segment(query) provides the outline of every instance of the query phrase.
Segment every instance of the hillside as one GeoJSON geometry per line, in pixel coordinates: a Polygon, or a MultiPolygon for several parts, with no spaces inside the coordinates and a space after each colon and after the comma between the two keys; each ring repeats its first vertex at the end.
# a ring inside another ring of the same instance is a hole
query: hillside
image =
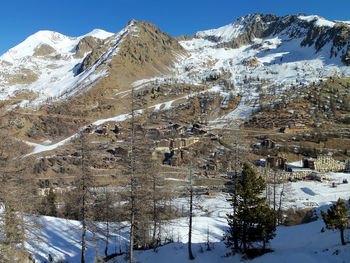
{"type": "MultiPolygon", "coordinates": [[[[194,220],[193,249],[196,259],[192,261],[188,260],[187,245],[187,235],[188,227],[186,218],[181,218],[168,223],[166,236],[173,235],[174,242],[158,248],[156,252],[149,250],[136,252],[135,259],[139,262],[162,262],[166,260],[170,262],[211,262],[229,262],[242,260],[242,255],[226,256],[229,251],[221,240],[227,226],[224,216],[230,209],[223,197],[218,197],[211,200],[196,200],[202,204],[202,211],[196,210],[194,220]],[[217,208],[211,216],[206,216],[205,209],[213,210],[213,202],[217,208]],[[206,250],[207,233],[208,228],[211,251],[206,250]]],[[[313,262],[346,262],[350,251],[348,246],[342,246],[340,242],[339,233],[335,231],[320,232],[324,225],[323,220],[319,219],[310,223],[294,226],[279,226],[275,237],[271,242],[270,246],[273,251],[262,256],[251,260],[251,262],[282,262],[302,262],[306,260],[313,262]]],[[[27,243],[28,250],[38,259],[44,261],[50,253],[55,260],[67,260],[71,263],[80,262],[80,249],[77,244],[80,238],[80,222],[49,217],[42,217],[38,219],[44,226],[38,235],[49,245],[44,245],[40,240],[27,243]]],[[[102,257],[105,245],[102,232],[98,234],[101,240],[96,243],[91,232],[88,232],[87,262],[92,262],[96,256],[96,253],[102,257]]],[[[121,233],[116,231],[112,233],[111,243],[108,250],[112,253],[119,250],[119,234],[122,234],[122,252],[128,237],[128,230],[124,228],[121,233]]],[[[123,255],[107,262],[126,262],[123,255]]],[[[101,221],[100,226],[101,230],[105,227],[101,221]]]]}
{"type": "Polygon", "coordinates": [[[280,17],[274,15],[253,14],[238,19],[231,24],[217,29],[201,31],[190,37],[186,37],[178,40],[161,31],[151,23],[132,20],[117,34],[96,30],[82,37],[72,38],[54,32],[44,31],[38,32],[0,57],[2,67],[0,82],[3,109],[7,118],[16,118],[15,122],[25,122],[24,128],[12,130],[20,136],[42,141],[71,135],[83,126],[98,120],[130,112],[129,94],[132,86],[137,90],[140,109],[153,108],[154,112],[168,110],[193,98],[207,100],[196,107],[194,117],[184,116],[184,121],[191,122],[195,119],[212,123],[219,127],[226,124],[230,118],[245,118],[259,103],[259,97],[272,95],[274,99],[268,103],[274,104],[278,102],[280,97],[287,96],[290,90],[302,90],[330,77],[350,76],[350,70],[346,62],[349,49],[349,27],[347,23],[329,21],[317,16],[291,15],[280,17]],[[245,108],[230,114],[230,110],[237,106],[239,98],[245,108]],[[58,130],[52,124],[58,122],[62,128],[58,130]],[[163,90],[155,95],[154,90],[163,90]]]}
{"type": "MultiPolygon", "coordinates": [[[[319,213],[340,197],[349,200],[350,140],[350,24],[345,21],[331,21],[316,15],[295,15],[249,14],[219,28],[200,31],[190,36],[173,37],[150,22],[131,20],[116,34],[97,29],[80,37],[69,37],[53,31],[39,31],[0,56],[0,170],[3,177],[0,210],[12,203],[1,204],[9,199],[28,222],[40,221],[42,229],[29,229],[25,249],[43,263],[50,254],[56,260],[80,261],[82,215],[79,189],[93,193],[85,204],[91,213],[89,219],[96,231],[88,231],[87,262],[92,262],[97,254],[102,256],[107,234],[110,254],[126,250],[129,240],[129,219],[131,203],[136,200],[137,220],[141,221],[137,238],[144,238],[138,248],[150,248],[156,241],[156,230],[151,240],[151,228],[158,229],[160,244],[171,243],[157,248],[157,253],[150,250],[136,251],[135,258],[140,262],[187,262],[186,246],[187,240],[188,189],[190,184],[195,196],[194,241],[195,262],[228,262],[244,260],[240,254],[228,256],[222,237],[227,227],[226,216],[232,209],[226,200],[233,184],[232,177],[239,176],[243,162],[254,164],[258,175],[263,176],[268,185],[263,187],[268,205],[276,207],[276,198],[280,200],[278,221],[288,225],[300,224],[316,219],[310,215],[318,214],[318,219],[308,224],[278,227],[276,236],[271,243],[272,252],[251,260],[257,262],[301,262],[346,262],[350,252],[348,246],[340,246],[337,232],[321,231],[324,226],[319,213]],[[305,157],[314,159],[320,156],[341,169],[324,172],[315,168],[316,159],[307,160],[307,166],[300,161],[305,157]],[[49,191],[57,193],[55,217],[46,217],[49,191]],[[87,175],[89,186],[78,187],[78,181],[87,175]],[[208,232],[212,250],[204,250],[208,232]],[[159,217],[154,216],[157,195],[159,217]],[[30,204],[15,203],[26,198],[30,204]],[[308,175],[298,176],[308,167],[308,175]],[[102,222],[101,216],[106,216],[110,222],[102,222]],[[107,224],[111,232],[104,233],[107,224]],[[138,192],[133,198],[132,188],[138,192]]],[[[108,262],[125,262],[124,255],[108,262]]]]}

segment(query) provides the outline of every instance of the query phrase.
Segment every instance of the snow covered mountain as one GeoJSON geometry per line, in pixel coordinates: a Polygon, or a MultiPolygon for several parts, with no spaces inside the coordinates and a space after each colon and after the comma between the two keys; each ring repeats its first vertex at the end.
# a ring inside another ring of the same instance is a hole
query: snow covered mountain
{"type": "MultiPolygon", "coordinates": [[[[274,15],[252,14],[238,19],[231,24],[215,29],[198,32],[193,36],[179,42],[187,52],[173,52],[181,53],[175,66],[167,65],[161,69],[160,65],[156,66],[159,73],[158,81],[164,80],[164,69],[172,71],[166,78],[174,78],[181,82],[192,83],[197,83],[208,80],[213,75],[222,75],[225,71],[230,73],[229,81],[238,87],[242,87],[242,81],[248,74],[252,78],[262,78],[267,82],[278,84],[311,83],[328,76],[337,75],[350,75],[350,27],[348,23],[339,21],[333,22],[318,16],[290,15],[279,17],[274,15]]],[[[135,58],[143,56],[147,59],[152,60],[154,56],[149,48],[142,51],[147,54],[138,54],[143,44],[136,44],[143,41],[138,33],[138,27],[142,24],[132,20],[124,29],[117,34],[109,33],[102,30],[95,30],[83,36],[74,38],[50,31],[40,31],[29,37],[17,46],[11,49],[0,57],[0,99],[4,100],[24,93],[28,97],[20,103],[23,106],[28,103],[35,105],[52,99],[67,98],[78,92],[91,88],[100,80],[109,75],[111,65],[106,66],[117,53],[120,45],[128,34],[132,31],[134,37],[128,44],[130,50],[135,49],[135,58]]],[[[135,75],[134,81],[144,79],[146,74],[135,75]]],[[[160,34],[159,29],[154,28],[152,35],[160,34]]]]}
{"type": "Polygon", "coordinates": [[[317,16],[291,15],[280,17],[270,15],[253,14],[238,19],[231,24],[217,29],[197,32],[192,38],[180,42],[191,55],[190,59],[186,58],[182,65],[189,73],[184,75],[192,75],[190,68],[197,72],[199,67],[204,74],[212,71],[231,72],[231,81],[241,87],[242,85],[241,79],[248,75],[252,78],[262,78],[269,82],[277,84],[294,84],[300,82],[305,84],[317,81],[325,77],[335,75],[349,75],[350,35],[350,28],[346,23],[329,21],[317,16]]]}
{"type": "MultiPolygon", "coordinates": [[[[53,31],[40,31],[30,36],[17,46],[8,51],[0,57],[0,81],[1,99],[5,99],[9,97],[13,97],[21,93],[35,93],[35,95],[30,97],[34,98],[34,103],[39,104],[48,99],[61,97],[65,95],[71,96],[79,90],[87,87],[105,75],[106,71],[100,68],[106,61],[116,50],[121,39],[132,30],[133,25],[131,23],[119,33],[115,34],[98,29],[79,37],[69,37],[53,31]],[[84,59],[90,51],[103,43],[108,43],[111,47],[110,52],[100,57],[100,61],[94,65],[94,67],[78,76],[77,71],[84,59]]],[[[24,100],[22,104],[28,103],[28,100],[24,100]]]]}

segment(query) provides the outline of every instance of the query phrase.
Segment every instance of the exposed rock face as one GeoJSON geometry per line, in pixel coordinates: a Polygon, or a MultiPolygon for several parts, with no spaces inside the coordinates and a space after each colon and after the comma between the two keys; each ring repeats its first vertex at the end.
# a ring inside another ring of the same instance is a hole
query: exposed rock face
{"type": "Polygon", "coordinates": [[[241,46],[249,44],[253,39],[257,38],[261,38],[269,35],[271,30],[273,29],[268,26],[276,20],[276,16],[274,15],[265,15],[255,14],[247,17],[248,22],[246,23],[244,31],[235,39],[234,39],[227,43],[224,43],[223,46],[225,46],[233,48],[238,48],[241,46]]]}
{"type": "MultiPolygon", "coordinates": [[[[201,37],[212,42],[216,42],[218,47],[238,48],[242,46],[250,44],[256,38],[262,38],[279,34],[286,36],[290,39],[301,38],[302,40],[300,44],[302,46],[314,46],[316,53],[318,52],[329,43],[331,44],[330,57],[341,55],[342,61],[347,65],[349,65],[349,54],[345,51],[350,49],[350,29],[349,25],[342,23],[337,23],[333,26],[328,26],[333,22],[327,21],[328,23],[317,23],[317,17],[308,19],[303,19],[298,15],[288,15],[279,17],[271,14],[253,14],[241,18],[235,21],[232,26],[237,28],[241,27],[241,32],[231,39],[230,40],[224,39],[215,31],[210,32],[208,31],[203,37],[203,32],[200,36],[196,35],[193,37],[201,37]]],[[[321,18],[318,18],[322,21],[326,21],[321,18]]]]}
{"type": "MultiPolygon", "coordinates": [[[[164,71],[164,66],[169,66],[174,59],[174,53],[185,53],[185,51],[175,38],[161,31],[154,25],[150,23],[142,21],[143,22],[137,22],[134,19],[127,24],[133,23],[136,25],[137,31],[129,34],[123,41],[119,48],[117,56],[113,59],[117,64],[127,68],[129,64],[136,65],[144,65],[149,63],[159,71],[164,71]]],[[[78,71],[78,75],[95,63],[101,56],[105,52],[110,48],[110,43],[106,41],[105,43],[98,45],[92,49],[91,53],[87,55],[78,71]]]]}
{"type": "Polygon", "coordinates": [[[348,66],[350,66],[350,46],[348,46],[347,51],[342,57],[342,60],[344,63],[345,64],[348,66]]]}
{"type": "Polygon", "coordinates": [[[159,30],[156,26],[150,23],[144,21],[137,23],[137,33],[129,35],[125,40],[122,45],[119,53],[121,57],[130,59],[130,63],[137,64],[153,63],[154,65],[159,63],[163,63],[168,64],[174,57],[174,53],[185,53],[184,49],[181,46],[176,39],[165,33],[159,30]]]}
{"type": "Polygon", "coordinates": [[[94,37],[90,36],[86,36],[80,40],[76,48],[76,56],[79,57],[83,57],[85,53],[92,51],[92,50],[100,45],[103,41],[94,37]]]}
{"type": "Polygon", "coordinates": [[[55,52],[55,49],[49,45],[45,44],[40,45],[39,47],[35,48],[33,56],[46,56],[51,54],[55,52]]]}
{"type": "Polygon", "coordinates": [[[247,58],[247,59],[243,61],[243,64],[246,66],[253,67],[260,63],[260,62],[257,57],[250,57],[252,58],[247,58]]]}
{"type": "Polygon", "coordinates": [[[102,40],[88,36],[88,37],[83,38],[79,43],[77,47],[77,51],[76,55],[81,57],[87,52],[91,51],[85,58],[77,72],[79,74],[84,71],[92,65],[100,58],[103,53],[107,51],[110,46],[109,47],[109,42],[104,43],[102,40]]]}

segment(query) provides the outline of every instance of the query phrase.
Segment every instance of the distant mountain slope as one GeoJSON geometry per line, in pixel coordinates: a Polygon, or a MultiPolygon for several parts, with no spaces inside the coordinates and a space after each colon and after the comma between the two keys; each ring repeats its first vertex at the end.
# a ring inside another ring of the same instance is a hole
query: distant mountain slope
{"type": "Polygon", "coordinates": [[[74,38],[65,36],[59,33],[50,31],[40,31],[29,37],[17,46],[11,49],[0,57],[0,88],[1,92],[0,99],[5,99],[23,93],[28,94],[29,100],[24,100],[21,105],[28,103],[34,104],[41,104],[47,100],[63,98],[68,98],[80,91],[89,89],[101,79],[114,74],[118,71],[118,79],[127,79],[131,76],[134,80],[141,77],[147,77],[169,71],[166,67],[170,67],[174,59],[172,51],[184,53],[184,51],[174,38],[162,32],[150,23],[131,20],[126,27],[117,34],[108,33],[102,30],[95,30],[83,36],[74,38]],[[115,58],[113,57],[119,52],[121,53],[115,58]]]}
{"type": "MultiPolygon", "coordinates": [[[[250,115],[261,102],[261,98],[269,98],[268,103],[273,104],[281,100],[282,95],[289,100],[301,95],[297,91],[318,83],[332,76],[350,76],[349,56],[350,36],[350,27],[347,22],[329,21],[318,16],[292,15],[281,16],[258,14],[252,14],[238,19],[231,24],[215,29],[197,32],[194,36],[177,39],[163,32],[151,23],[132,20],[117,35],[97,29],[84,36],[73,38],[49,31],[40,31],[0,57],[0,100],[10,100],[2,103],[4,111],[14,109],[17,105],[41,111],[32,115],[21,130],[22,135],[37,139],[47,136],[64,137],[71,135],[90,121],[115,117],[130,112],[130,90],[134,87],[139,101],[136,106],[145,111],[173,111],[176,107],[176,113],[186,121],[203,120],[226,125],[236,119],[243,119],[250,115]],[[62,130],[58,131],[51,126],[59,123],[62,130]],[[52,120],[52,116],[57,116],[57,120],[52,120]],[[35,114],[44,114],[36,118],[35,114]],[[293,90],[292,95],[285,95],[293,90]]],[[[23,122],[20,114],[16,121],[23,122]]]]}
{"type": "MultiPolygon", "coordinates": [[[[91,51],[94,46],[87,46],[83,47],[82,43],[90,39],[90,44],[97,45],[114,34],[99,30],[95,30],[83,36],[74,38],[50,31],[40,31],[29,37],[17,46],[11,49],[0,57],[0,80],[1,100],[11,96],[16,96],[18,93],[29,92],[35,93],[31,97],[36,99],[36,103],[40,103],[44,100],[61,96],[66,92],[82,85],[87,85],[85,76],[78,78],[76,76],[76,65],[82,62],[82,57],[91,51]]],[[[90,72],[89,77],[91,77],[90,82],[99,76],[90,72]]]]}
{"type": "Polygon", "coordinates": [[[250,44],[254,39],[270,37],[279,35],[284,36],[285,40],[297,39],[302,39],[301,46],[313,46],[317,54],[322,48],[329,48],[329,58],[338,57],[345,65],[350,65],[348,53],[350,49],[350,28],[347,22],[335,22],[329,21],[321,17],[314,15],[307,16],[303,15],[290,15],[278,17],[274,15],[253,14],[238,19],[231,24],[217,29],[202,31],[195,34],[195,38],[201,38],[209,40],[216,43],[220,46],[237,48],[244,45],[250,44]]]}

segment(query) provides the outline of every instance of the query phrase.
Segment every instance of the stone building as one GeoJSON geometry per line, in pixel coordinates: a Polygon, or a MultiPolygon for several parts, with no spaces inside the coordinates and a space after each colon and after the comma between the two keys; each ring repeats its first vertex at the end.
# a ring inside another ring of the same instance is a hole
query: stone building
{"type": "Polygon", "coordinates": [[[332,172],[337,172],[345,170],[345,163],[334,160],[331,156],[319,156],[315,159],[316,158],[303,158],[303,167],[305,168],[309,168],[313,170],[316,170],[323,173],[332,172]]]}
{"type": "Polygon", "coordinates": [[[278,169],[287,170],[287,159],[279,156],[268,156],[266,159],[266,167],[273,169],[278,169]]]}

